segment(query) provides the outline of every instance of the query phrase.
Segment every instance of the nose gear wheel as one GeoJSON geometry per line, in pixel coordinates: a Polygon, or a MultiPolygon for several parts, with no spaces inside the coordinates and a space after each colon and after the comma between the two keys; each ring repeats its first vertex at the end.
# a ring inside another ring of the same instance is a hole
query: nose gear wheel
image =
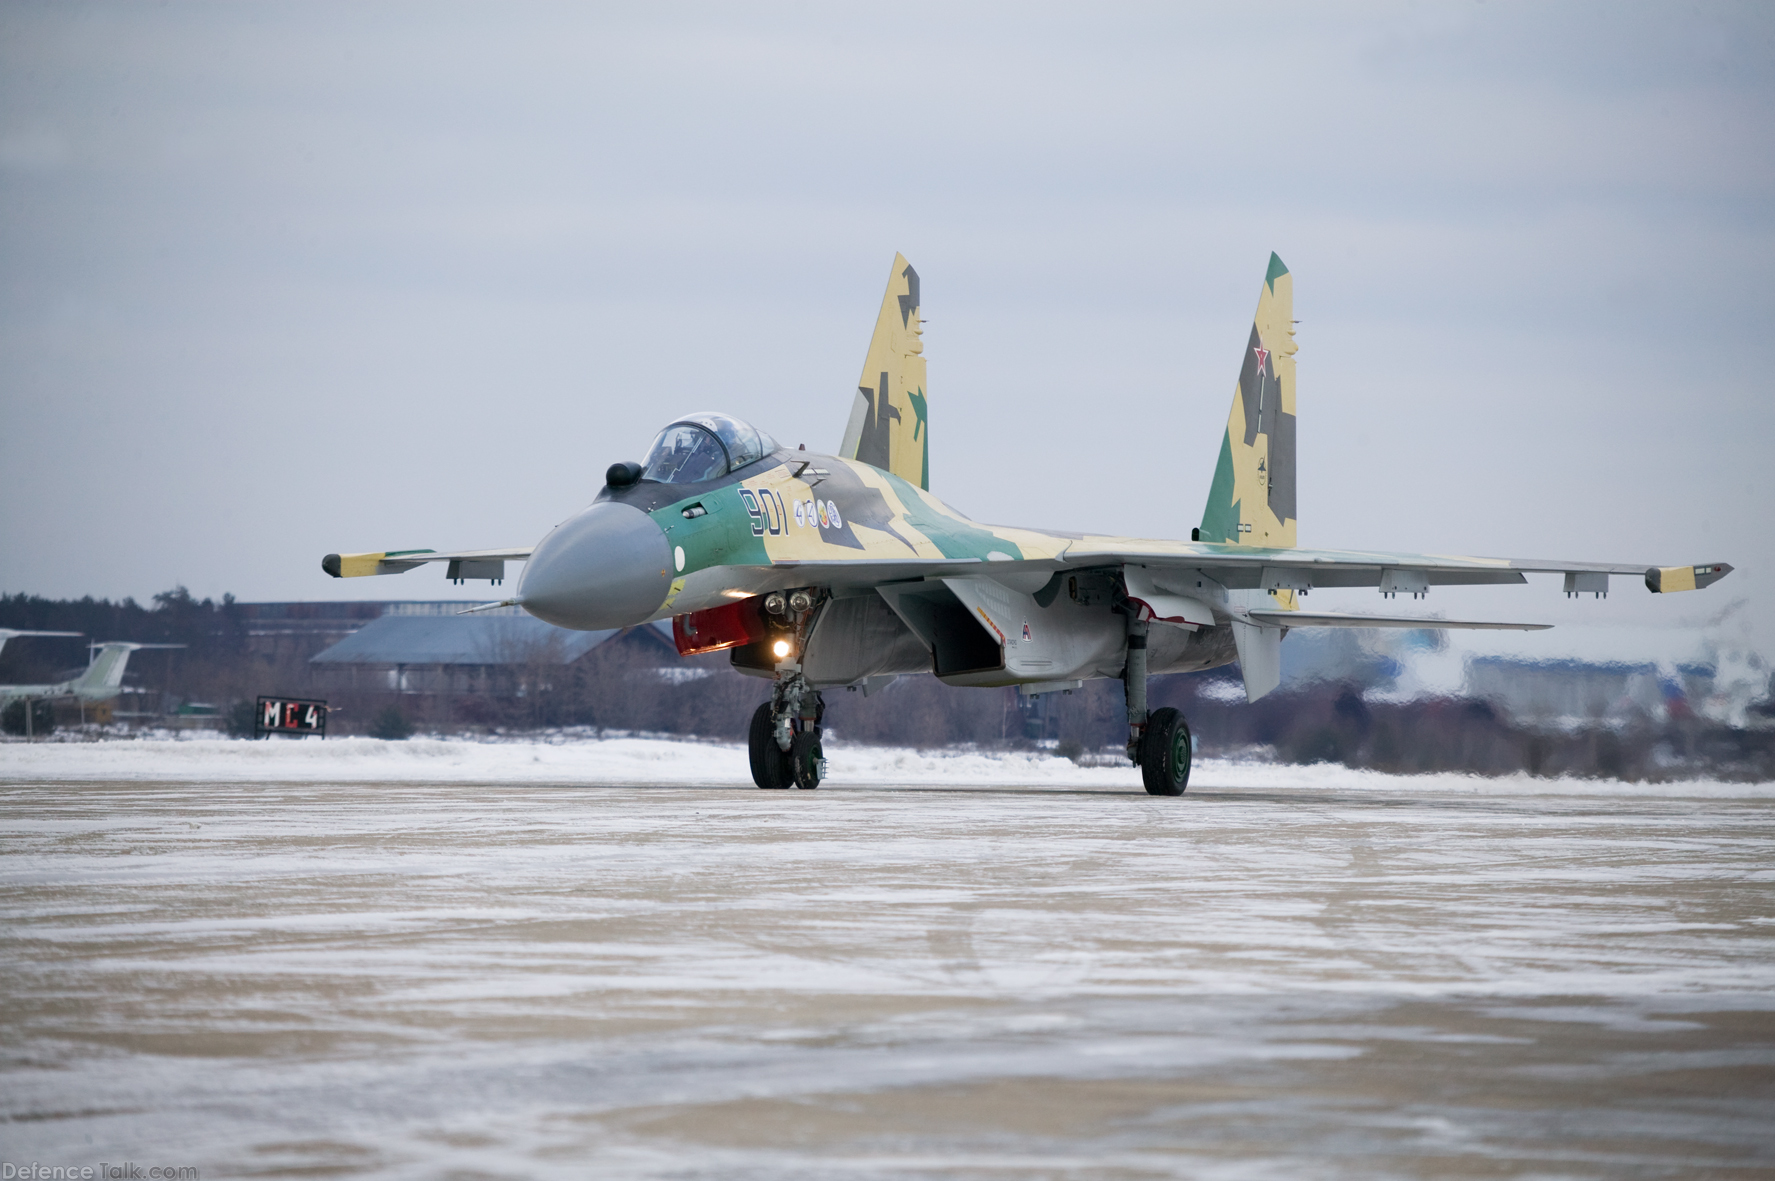
{"type": "Polygon", "coordinates": [[[749,749],[751,770],[756,785],[762,789],[785,789],[794,781],[788,754],[780,749],[776,741],[771,702],[763,702],[755,710],[749,729],[749,749]]]}
{"type": "Polygon", "coordinates": [[[818,731],[803,731],[795,735],[789,759],[795,785],[803,789],[814,789],[819,786],[825,765],[818,731]]]}

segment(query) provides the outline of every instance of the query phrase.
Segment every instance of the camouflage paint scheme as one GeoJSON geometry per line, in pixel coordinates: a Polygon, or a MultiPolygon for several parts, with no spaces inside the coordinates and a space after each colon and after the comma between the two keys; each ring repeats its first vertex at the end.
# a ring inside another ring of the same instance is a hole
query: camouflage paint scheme
{"type": "Polygon", "coordinates": [[[889,472],[928,491],[929,487],[929,438],[921,321],[919,316],[920,288],[918,275],[902,255],[896,254],[881,308],[859,380],[858,390],[839,454],[889,472]]]}
{"type": "MultiPolygon", "coordinates": [[[[1210,667],[1240,658],[1252,699],[1273,688],[1280,671],[1276,643],[1293,626],[1540,627],[1391,616],[1300,612],[1298,596],[1316,587],[1378,587],[1384,595],[1423,595],[1434,585],[1522,583],[1526,573],[1563,573],[1568,593],[1606,592],[1610,574],[1643,578],[1654,593],[1702,588],[1731,571],[1726,564],[1670,567],[1297,548],[1296,407],[1291,273],[1275,254],[1267,267],[1196,541],[1172,541],[977,524],[930,494],[928,399],[917,273],[903,256],[896,255],[838,456],[783,448],[737,471],[702,484],[641,483],[603,489],[597,496],[643,509],[666,535],[674,563],[668,595],[651,619],[696,612],[776,590],[818,586],[838,595],[876,591],[892,605],[908,583],[939,581],[965,605],[1005,652],[1001,668],[947,679],[966,684],[1025,684],[1120,674],[1122,624],[1109,599],[1077,591],[1077,575],[1108,578],[1140,617],[1172,625],[1155,631],[1154,670],[1210,667]],[[1056,631],[1100,636],[1079,644],[1050,639],[1056,631]]],[[[519,560],[528,549],[436,554],[424,551],[327,556],[326,569],[335,574],[395,573],[426,561],[519,560]]]]}
{"type": "Polygon", "coordinates": [[[1295,425],[1295,351],[1291,276],[1278,256],[1272,254],[1240,373],[1199,533],[1200,539],[1237,545],[1290,548],[1296,544],[1295,425]]]}
{"type": "Polygon", "coordinates": [[[982,563],[1010,562],[1040,570],[1128,564],[1211,570],[1225,587],[1288,591],[1263,584],[1265,569],[1295,571],[1312,586],[1379,586],[1383,570],[1408,568],[1424,572],[1432,585],[1522,582],[1524,573],[1577,571],[1644,576],[1646,566],[1296,548],[1295,420],[1292,276],[1273,254],[1237,383],[1198,542],[1073,534],[974,523],[924,489],[929,455],[917,310],[918,276],[898,255],[865,366],[882,374],[875,390],[861,388],[840,457],[783,448],[759,463],[708,485],[640,485],[625,493],[607,489],[598,498],[618,498],[647,508],[686,558],[659,618],[786,586],[982,571],[982,563]],[[687,521],[682,511],[699,503],[708,514],[687,521]],[[907,413],[883,419],[875,411],[882,406],[907,413]],[[843,458],[863,447],[874,459],[843,458]]]}

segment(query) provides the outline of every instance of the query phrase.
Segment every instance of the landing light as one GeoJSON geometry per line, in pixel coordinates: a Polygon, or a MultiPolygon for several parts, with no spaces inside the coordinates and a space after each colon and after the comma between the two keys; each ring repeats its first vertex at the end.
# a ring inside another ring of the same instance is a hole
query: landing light
{"type": "Polygon", "coordinates": [[[774,653],[779,660],[788,658],[792,650],[792,645],[786,640],[779,640],[774,643],[773,648],[774,653]]]}

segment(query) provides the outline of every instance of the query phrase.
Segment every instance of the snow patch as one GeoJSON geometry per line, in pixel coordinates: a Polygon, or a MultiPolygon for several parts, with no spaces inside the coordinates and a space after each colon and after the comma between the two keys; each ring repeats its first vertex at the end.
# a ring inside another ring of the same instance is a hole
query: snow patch
{"type": "MultiPolygon", "coordinates": [[[[321,740],[150,739],[79,744],[7,744],[0,747],[0,782],[107,780],[155,780],[301,782],[516,782],[751,787],[746,750],[738,744],[635,737],[557,741],[480,741],[455,737],[392,741],[352,737],[321,740]]],[[[1200,758],[1191,779],[1191,792],[1288,789],[1481,795],[1670,796],[1714,798],[1775,798],[1775,783],[1746,784],[1701,780],[1661,783],[1537,778],[1522,774],[1492,778],[1460,774],[1388,775],[1331,764],[1292,766],[1253,760],[1200,758]]],[[[1140,791],[1140,776],[1132,766],[1083,766],[1042,751],[931,750],[828,744],[829,786],[998,786],[1140,791]]]]}

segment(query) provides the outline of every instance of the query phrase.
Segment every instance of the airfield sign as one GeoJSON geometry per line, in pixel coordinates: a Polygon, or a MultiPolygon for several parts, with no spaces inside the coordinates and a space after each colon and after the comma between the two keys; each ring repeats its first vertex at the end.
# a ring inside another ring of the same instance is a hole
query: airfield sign
{"type": "Polygon", "coordinates": [[[325,737],[328,707],[324,700],[304,700],[262,696],[257,699],[254,729],[255,737],[276,733],[296,735],[318,734],[325,737]]]}

